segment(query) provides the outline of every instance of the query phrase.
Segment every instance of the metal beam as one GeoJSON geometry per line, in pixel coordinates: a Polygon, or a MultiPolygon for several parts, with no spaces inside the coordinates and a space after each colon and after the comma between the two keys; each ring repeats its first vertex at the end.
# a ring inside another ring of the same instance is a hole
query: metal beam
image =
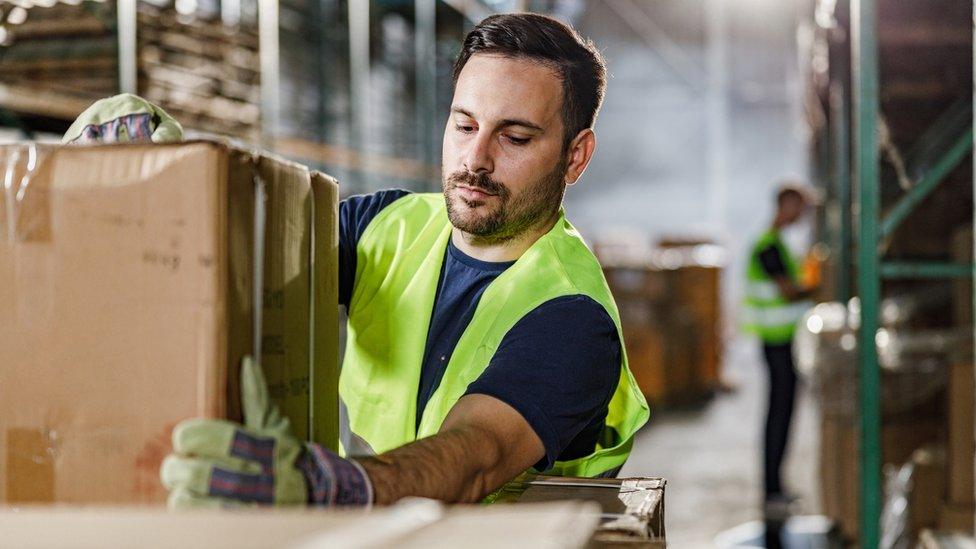
{"type": "MultiPolygon", "coordinates": [[[[435,143],[434,139],[436,123],[436,14],[437,0],[414,0],[415,24],[414,28],[415,48],[415,113],[418,143],[420,150],[419,160],[426,166],[435,165],[435,143]]],[[[440,187],[433,174],[429,172],[425,186],[428,190],[433,191],[440,187]]]]}
{"type": "MultiPolygon", "coordinates": [[[[370,82],[370,4],[369,0],[349,0],[347,5],[348,13],[350,58],[351,134],[352,147],[365,152],[369,140],[370,82]]],[[[359,189],[355,192],[359,192],[365,189],[359,189]]]]}
{"type": "Polygon", "coordinates": [[[679,45],[671,39],[650,15],[633,0],[605,0],[605,4],[646,43],[654,54],[669,68],[676,74],[694,91],[701,91],[706,78],[703,68],[679,45]]]}
{"type": "Polygon", "coordinates": [[[851,215],[851,183],[850,164],[849,89],[844,76],[844,80],[832,86],[830,92],[831,118],[833,139],[834,175],[837,196],[836,197],[840,214],[836,249],[839,255],[836,262],[837,266],[837,297],[845,304],[851,297],[851,274],[853,261],[851,255],[852,222],[851,215]]]}
{"type": "Polygon", "coordinates": [[[259,51],[260,75],[260,101],[262,145],[269,148],[273,146],[274,140],[279,127],[279,11],[278,0],[258,0],[259,51]]]}
{"type": "Polygon", "coordinates": [[[726,8],[727,0],[705,0],[706,56],[707,77],[709,84],[705,91],[706,121],[706,147],[707,173],[709,189],[709,216],[712,224],[722,235],[727,233],[726,212],[728,208],[729,182],[729,152],[730,118],[729,95],[730,65],[728,51],[729,38],[728,23],[726,8]]]}
{"type": "Polygon", "coordinates": [[[973,144],[973,129],[971,125],[957,138],[950,148],[943,153],[925,174],[922,179],[903,195],[899,199],[881,222],[880,237],[885,238],[891,235],[908,216],[938,185],[966,156],[972,152],[973,144]]]}
{"type": "Polygon", "coordinates": [[[497,12],[479,0],[444,0],[444,3],[457,11],[472,23],[478,23],[483,19],[497,12]]]}
{"type": "Polygon", "coordinates": [[[953,278],[965,278],[973,276],[976,271],[976,264],[965,264],[934,261],[886,261],[881,264],[881,273],[884,278],[895,279],[930,279],[953,278]]]}
{"type": "Polygon", "coordinates": [[[137,83],[137,9],[136,0],[118,0],[117,8],[118,65],[119,93],[138,94],[137,83]]]}
{"type": "Polygon", "coordinates": [[[875,339],[879,321],[880,282],[878,242],[878,220],[880,197],[877,124],[879,115],[879,93],[876,0],[852,0],[852,73],[856,137],[855,160],[858,195],[858,292],[861,304],[861,324],[859,330],[859,370],[861,489],[860,513],[861,525],[861,548],[872,549],[878,547],[880,539],[881,481],[881,435],[880,372],[875,339]]]}

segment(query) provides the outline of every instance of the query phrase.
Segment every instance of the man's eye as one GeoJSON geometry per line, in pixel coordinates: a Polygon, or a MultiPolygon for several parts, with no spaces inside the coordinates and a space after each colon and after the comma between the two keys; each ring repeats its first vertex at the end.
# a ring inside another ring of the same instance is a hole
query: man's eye
{"type": "Polygon", "coordinates": [[[461,132],[464,133],[470,133],[474,131],[474,128],[471,126],[456,124],[455,126],[456,130],[461,132]]]}
{"type": "Polygon", "coordinates": [[[530,138],[519,138],[512,136],[506,136],[506,140],[507,139],[513,144],[517,146],[521,146],[527,144],[530,140],[530,138]]]}

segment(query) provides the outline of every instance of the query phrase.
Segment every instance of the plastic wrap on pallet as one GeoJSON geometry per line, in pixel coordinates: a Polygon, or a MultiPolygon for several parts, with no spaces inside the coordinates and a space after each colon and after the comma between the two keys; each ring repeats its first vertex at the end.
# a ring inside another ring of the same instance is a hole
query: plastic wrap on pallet
{"type": "Polygon", "coordinates": [[[914,451],[910,459],[902,464],[887,464],[884,470],[884,503],[881,519],[882,535],[880,547],[886,549],[907,549],[916,546],[918,535],[921,529],[935,526],[939,496],[944,489],[945,459],[944,449],[938,446],[924,446],[914,451]]]}
{"type": "Polygon", "coordinates": [[[10,147],[8,154],[0,156],[0,212],[0,231],[9,244],[19,240],[29,241],[38,239],[39,233],[47,229],[48,219],[45,214],[47,195],[46,190],[27,193],[36,174],[44,165],[44,159],[48,154],[48,150],[38,146],[34,143],[26,143],[20,146],[10,147]]]}
{"type": "MultiPolygon", "coordinates": [[[[824,413],[853,418],[858,400],[857,389],[858,374],[857,369],[858,328],[860,323],[860,304],[854,299],[847,305],[835,302],[819,304],[808,311],[801,320],[794,341],[794,352],[799,373],[809,381],[822,406],[824,413]]],[[[972,347],[971,329],[966,327],[939,329],[882,328],[877,331],[876,341],[882,374],[882,403],[885,413],[896,413],[907,410],[929,399],[946,384],[948,363],[959,359],[960,354],[966,355],[972,347]]]]}
{"type": "Polygon", "coordinates": [[[908,537],[910,514],[909,498],[914,474],[914,464],[910,462],[899,466],[888,464],[884,470],[884,503],[881,520],[882,526],[882,538],[879,546],[884,549],[907,549],[912,547],[912,541],[908,537]]]}

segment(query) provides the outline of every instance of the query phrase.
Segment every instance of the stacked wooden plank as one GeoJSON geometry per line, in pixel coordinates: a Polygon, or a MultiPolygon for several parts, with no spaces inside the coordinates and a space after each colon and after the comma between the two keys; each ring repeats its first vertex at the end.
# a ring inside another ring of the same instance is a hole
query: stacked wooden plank
{"type": "MultiPolygon", "coordinates": [[[[162,106],[187,128],[251,139],[258,135],[260,127],[258,31],[252,26],[227,27],[220,22],[179,15],[171,5],[164,7],[139,1],[137,20],[138,93],[162,106]]],[[[25,0],[0,0],[0,19],[7,17],[13,9],[27,10],[27,19],[17,24],[4,24],[10,34],[0,49],[0,70],[3,85],[24,97],[43,92],[61,94],[85,105],[98,98],[118,93],[119,71],[117,21],[115,2],[80,1],[71,3],[46,1],[43,5],[25,0]]],[[[77,110],[45,109],[41,106],[33,109],[46,111],[26,113],[69,119],[77,115],[77,110]]],[[[33,104],[17,100],[16,105],[33,104]]]]}
{"type": "Polygon", "coordinates": [[[42,5],[0,0],[0,13],[8,19],[5,25],[9,35],[0,50],[0,72],[3,84],[22,90],[21,94],[31,94],[31,90],[59,93],[73,99],[90,100],[115,93],[117,86],[117,41],[115,37],[115,7],[113,2],[49,3],[42,5]],[[26,12],[26,19],[21,20],[26,12]]]}
{"type": "Polygon", "coordinates": [[[217,21],[183,18],[172,9],[160,8],[142,1],[138,13],[138,43],[139,89],[146,98],[161,105],[187,127],[248,138],[257,137],[260,120],[259,97],[260,93],[258,37],[256,28],[228,27],[217,21]]]}

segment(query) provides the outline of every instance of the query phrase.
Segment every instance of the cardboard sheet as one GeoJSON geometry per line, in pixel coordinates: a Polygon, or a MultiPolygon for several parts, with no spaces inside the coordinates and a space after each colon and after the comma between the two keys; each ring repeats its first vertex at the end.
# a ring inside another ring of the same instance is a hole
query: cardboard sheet
{"type": "Polygon", "coordinates": [[[18,512],[0,510],[0,525],[5,547],[74,549],[110,547],[171,548],[264,548],[268,547],[417,548],[433,547],[567,549],[585,547],[601,517],[595,504],[568,502],[498,507],[472,506],[446,507],[429,500],[408,500],[394,506],[368,511],[328,510],[199,511],[188,513],[126,509],[24,509],[18,512]]]}

